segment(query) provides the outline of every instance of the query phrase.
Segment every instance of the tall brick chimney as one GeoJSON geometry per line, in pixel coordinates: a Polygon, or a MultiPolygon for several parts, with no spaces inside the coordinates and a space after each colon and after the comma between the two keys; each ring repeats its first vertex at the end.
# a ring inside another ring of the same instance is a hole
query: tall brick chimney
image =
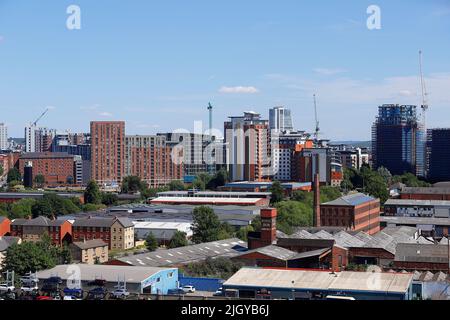
{"type": "Polygon", "coordinates": [[[318,173],[317,172],[314,176],[313,187],[314,196],[313,209],[313,226],[315,227],[319,227],[321,226],[320,215],[320,177],[318,173]]]}
{"type": "Polygon", "coordinates": [[[276,225],[277,209],[273,208],[265,208],[260,210],[261,224],[261,232],[250,232],[248,235],[248,248],[251,250],[271,245],[276,243],[277,239],[276,232],[276,225]]]}

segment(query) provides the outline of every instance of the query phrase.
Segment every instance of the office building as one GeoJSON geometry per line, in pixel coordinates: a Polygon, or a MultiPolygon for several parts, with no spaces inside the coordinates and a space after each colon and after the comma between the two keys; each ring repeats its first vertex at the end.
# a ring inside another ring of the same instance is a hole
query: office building
{"type": "Polygon", "coordinates": [[[340,163],[341,163],[343,167],[348,168],[360,170],[363,165],[365,164],[369,165],[369,153],[367,149],[355,148],[354,149],[350,149],[338,151],[337,152],[338,157],[340,157],[340,163]]]}
{"type": "Polygon", "coordinates": [[[91,178],[104,186],[117,186],[121,183],[125,173],[125,122],[121,121],[107,122],[93,121],[90,126],[91,144],[91,178]]]}
{"type": "Polygon", "coordinates": [[[30,125],[25,128],[25,152],[52,152],[52,147],[53,141],[56,135],[56,130],[43,127],[37,127],[34,125],[30,125]]]}
{"type": "Polygon", "coordinates": [[[269,110],[269,121],[270,129],[274,132],[288,132],[293,131],[293,123],[291,114],[291,110],[280,106],[281,107],[276,107],[269,110]]]}
{"type": "Polygon", "coordinates": [[[269,181],[272,175],[271,164],[270,130],[268,121],[261,119],[260,114],[253,112],[245,112],[243,116],[230,117],[230,121],[224,122],[225,139],[224,141],[226,146],[225,157],[230,177],[232,181],[269,181]]]}
{"type": "Polygon", "coordinates": [[[418,119],[416,106],[408,105],[381,105],[379,109],[378,115],[372,129],[372,155],[373,167],[376,169],[383,167],[387,168],[393,175],[401,175],[408,172],[412,173],[418,176],[424,176],[425,162],[425,139],[423,126],[418,119]]]}
{"type": "Polygon", "coordinates": [[[432,129],[428,130],[427,139],[427,157],[428,155],[427,164],[427,176],[430,180],[435,182],[446,181],[450,181],[450,127],[445,129],[432,129]]]}
{"type": "Polygon", "coordinates": [[[8,149],[8,130],[7,126],[3,123],[0,123],[0,150],[4,150],[8,149]]]}

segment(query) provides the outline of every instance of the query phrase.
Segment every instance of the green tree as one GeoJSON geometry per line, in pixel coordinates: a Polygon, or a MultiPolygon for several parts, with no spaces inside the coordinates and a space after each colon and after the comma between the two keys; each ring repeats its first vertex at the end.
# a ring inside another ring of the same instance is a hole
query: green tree
{"type": "Polygon", "coordinates": [[[107,206],[114,206],[118,204],[119,199],[117,194],[105,192],[101,194],[102,198],[102,204],[106,205],[107,206]]]}
{"type": "Polygon", "coordinates": [[[169,244],[168,248],[173,248],[184,247],[188,245],[187,234],[184,232],[180,231],[176,231],[172,237],[169,244]]]}
{"type": "Polygon", "coordinates": [[[88,184],[84,193],[84,200],[86,204],[101,204],[101,200],[102,200],[100,191],[98,185],[95,181],[91,180],[88,184]]]}
{"type": "Polygon", "coordinates": [[[49,218],[53,216],[54,213],[51,204],[47,201],[43,199],[42,199],[35,202],[32,207],[32,216],[35,218],[41,216],[49,217],[49,218]]]}
{"type": "Polygon", "coordinates": [[[14,167],[9,170],[7,176],[7,183],[9,183],[15,181],[22,181],[22,177],[18,169],[14,167]]]}
{"type": "Polygon", "coordinates": [[[193,214],[193,222],[192,226],[193,234],[192,241],[197,244],[199,243],[215,241],[219,240],[223,227],[218,217],[210,207],[204,206],[199,206],[194,209],[193,214]]]}
{"type": "Polygon", "coordinates": [[[223,168],[218,171],[217,172],[211,180],[207,183],[206,188],[212,190],[218,189],[217,188],[225,185],[229,180],[229,175],[226,169],[223,168]]]}
{"type": "Polygon", "coordinates": [[[27,218],[32,216],[32,208],[36,200],[32,199],[22,199],[12,204],[9,213],[9,219],[27,218]]]}
{"type": "Polygon", "coordinates": [[[278,181],[274,181],[270,189],[271,193],[271,203],[274,204],[283,201],[284,197],[284,190],[280,182],[278,181]]]}
{"type": "Polygon", "coordinates": [[[244,241],[247,241],[248,239],[248,233],[251,232],[255,231],[253,226],[251,225],[247,226],[244,226],[239,229],[236,234],[236,236],[240,239],[244,241]]]}
{"type": "Polygon", "coordinates": [[[149,233],[147,236],[145,241],[147,249],[152,252],[156,250],[157,249],[159,245],[157,240],[153,234],[154,233],[149,232],[149,233]]]}
{"type": "Polygon", "coordinates": [[[339,188],[335,187],[327,186],[322,186],[320,189],[321,203],[332,201],[342,196],[342,195],[339,188]]]}
{"type": "Polygon", "coordinates": [[[380,199],[381,203],[382,203],[386,202],[389,197],[388,187],[385,181],[381,176],[375,175],[370,175],[366,181],[365,185],[364,192],[370,195],[380,199]]]}
{"type": "Polygon", "coordinates": [[[4,172],[3,164],[2,166],[0,163],[0,176],[3,176],[4,172]]]}
{"type": "Polygon", "coordinates": [[[193,184],[193,188],[196,189],[204,191],[213,178],[212,176],[206,173],[201,173],[195,177],[193,184]]]}
{"type": "Polygon", "coordinates": [[[122,193],[130,193],[130,194],[139,192],[143,191],[147,187],[145,183],[137,176],[128,176],[123,179],[122,184],[122,193]]]}
{"type": "Polygon", "coordinates": [[[303,203],[295,201],[282,201],[276,205],[278,213],[277,220],[277,229],[287,234],[292,234],[294,227],[308,227],[312,226],[313,216],[312,207],[303,203]]]}
{"type": "Polygon", "coordinates": [[[170,191],[181,191],[185,190],[185,186],[183,182],[180,180],[174,180],[169,183],[168,187],[170,191]]]}
{"type": "Polygon", "coordinates": [[[39,187],[42,188],[42,187],[45,183],[45,179],[44,175],[40,174],[39,174],[37,175],[36,175],[34,179],[34,183],[39,187]]]}

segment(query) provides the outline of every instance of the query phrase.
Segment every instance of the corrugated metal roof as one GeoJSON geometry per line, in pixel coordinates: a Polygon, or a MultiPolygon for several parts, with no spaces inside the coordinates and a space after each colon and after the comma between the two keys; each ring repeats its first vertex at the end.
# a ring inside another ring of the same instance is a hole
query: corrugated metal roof
{"type": "Polygon", "coordinates": [[[117,259],[130,265],[141,266],[168,266],[177,265],[206,260],[207,258],[228,257],[233,257],[247,251],[247,243],[237,238],[229,239],[177,248],[165,250],[159,250],[152,252],[142,254],[126,256],[117,259]]]}
{"type": "Polygon", "coordinates": [[[393,293],[398,293],[402,294],[406,293],[412,282],[413,274],[385,273],[353,272],[342,272],[333,274],[329,272],[314,271],[308,270],[285,270],[271,269],[249,268],[242,268],[223,285],[227,287],[243,287],[284,288],[303,290],[318,290],[374,292],[393,293]],[[374,276],[376,281],[371,281],[374,276]]]}
{"type": "Polygon", "coordinates": [[[395,261],[408,262],[419,262],[440,263],[447,264],[449,263],[448,250],[448,246],[444,245],[424,244],[411,244],[401,243],[397,245],[395,257],[395,261]]]}

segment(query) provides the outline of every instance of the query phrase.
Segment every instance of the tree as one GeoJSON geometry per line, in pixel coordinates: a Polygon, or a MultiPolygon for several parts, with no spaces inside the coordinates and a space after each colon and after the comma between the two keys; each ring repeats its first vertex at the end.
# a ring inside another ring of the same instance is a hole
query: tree
{"type": "Polygon", "coordinates": [[[180,180],[173,180],[169,183],[168,187],[170,191],[181,191],[185,190],[185,186],[183,182],[180,180]]]}
{"type": "Polygon", "coordinates": [[[50,219],[54,213],[51,205],[48,201],[41,199],[34,203],[32,207],[32,214],[34,218],[41,216],[49,217],[50,219]]]}
{"type": "Polygon", "coordinates": [[[218,217],[210,207],[204,206],[199,206],[194,209],[193,214],[193,222],[192,226],[193,234],[192,241],[195,243],[210,242],[219,240],[219,237],[223,227],[218,217]]]}
{"type": "Polygon", "coordinates": [[[86,204],[101,204],[101,200],[102,200],[100,191],[98,186],[96,182],[92,180],[88,184],[84,193],[84,200],[86,204]]]}
{"type": "Polygon", "coordinates": [[[380,175],[388,185],[390,184],[392,179],[392,175],[388,169],[384,167],[379,167],[377,171],[378,175],[380,175]]]}
{"type": "Polygon", "coordinates": [[[34,179],[34,183],[39,187],[42,187],[45,183],[45,177],[41,174],[37,174],[39,175],[36,175],[34,179]]]}
{"type": "Polygon", "coordinates": [[[272,194],[271,195],[271,203],[274,204],[279,203],[277,202],[283,201],[284,197],[284,190],[280,182],[278,181],[274,181],[270,189],[272,194]]]}
{"type": "Polygon", "coordinates": [[[248,225],[250,226],[244,226],[240,228],[236,234],[237,237],[243,241],[247,241],[248,239],[248,233],[251,232],[255,231],[252,225],[248,225]]]}
{"type": "Polygon", "coordinates": [[[308,227],[312,226],[313,218],[313,214],[312,207],[303,203],[295,201],[281,201],[276,206],[278,212],[277,221],[277,229],[287,234],[291,234],[294,227],[308,227]]]}
{"type": "Polygon", "coordinates": [[[22,181],[22,177],[18,169],[16,168],[12,168],[8,171],[7,178],[7,183],[9,183],[15,181],[22,181]]]}
{"type": "Polygon", "coordinates": [[[147,249],[152,252],[156,250],[157,249],[159,245],[157,240],[153,234],[154,233],[149,232],[149,233],[147,236],[145,241],[147,249]]]}
{"type": "Polygon", "coordinates": [[[380,176],[376,175],[371,175],[367,180],[365,185],[364,192],[370,195],[380,199],[381,203],[382,203],[386,202],[389,197],[388,187],[384,179],[380,176]]]}
{"type": "Polygon", "coordinates": [[[217,172],[211,180],[207,183],[206,188],[212,190],[214,190],[221,186],[224,186],[229,180],[229,176],[227,171],[225,170],[227,169],[222,168],[217,172]]]}
{"type": "Polygon", "coordinates": [[[213,178],[212,176],[206,173],[201,173],[195,177],[193,184],[193,188],[196,189],[204,191],[207,187],[210,182],[213,178]]]}
{"type": "Polygon", "coordinates": [[[188,235],[184,232],[180,231],[176,231],[172,237],[169,244],[168,248],[173,248],[184,247],[188,245],[187,236],[188,235]]]}
{"type": "Polygon", "coordinates": [[[3,164],[2,166],[0,163],[0,176],[3,176],[4,172],[3,164]]]}
{"type": "Polygon", "coordinates": [[[102,199],[101,203],[107,206],[114,206],[118,204],[118,195],[113,193],[111,193],[105,192],[101,194],[102,199]]]}
{"type": "Polygon", "coordinates": [[[12,204],[11,207],[9,214],[9,219],[27,218],[32,216],[32,208],[36,200],[32,199],[22,199],[12,204]]]}
{"type": "Polygon", "coordinates": [[[131,194],[139,192],[147,188],[146,184],[137,176],[128,176],[123,179],[122,184],[122,193],[131,193],[131,194]]]}

